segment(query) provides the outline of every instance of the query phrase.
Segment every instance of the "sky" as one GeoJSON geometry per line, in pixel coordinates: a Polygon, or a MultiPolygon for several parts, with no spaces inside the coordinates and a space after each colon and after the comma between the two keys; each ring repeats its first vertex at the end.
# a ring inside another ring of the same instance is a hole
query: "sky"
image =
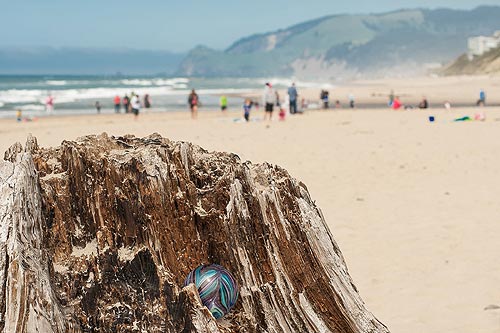
{"type": "Polygon", "coordinates": [[[359,0],[342,1],[330,0],[253,0],[249,1],[227,0],[146,0],[139,1],[119,0],[86,0],[82,1],[60,0],[0,0],[2,10],[0,47],[47,47],[110,48],[122,48],[168,50],[176,52],[185,52],[197,45],[204,45],[218,49],[226,48],[239,38],[258,33],[268,32],[327,15],[336,14],[378,13],[405,8],[443,8],[469,9],[482,5],[500,5],[500,0],[359,0]]]}

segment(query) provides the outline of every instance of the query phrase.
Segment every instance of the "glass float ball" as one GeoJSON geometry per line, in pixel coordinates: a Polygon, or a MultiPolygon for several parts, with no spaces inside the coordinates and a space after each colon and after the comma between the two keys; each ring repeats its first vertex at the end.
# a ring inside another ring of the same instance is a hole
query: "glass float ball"
{"type": "Polygon", "coordinates": [[[198,291],[201,300],[204,306],[206,306],[212,314],[214,318],[218,319],[229,313],[236,303],[239,292],[239,288],[232,274],[222,266],[215,264],[209,265],[202,265],[191,271],[184,282],[184,286],[194,283],[198,291]]]}

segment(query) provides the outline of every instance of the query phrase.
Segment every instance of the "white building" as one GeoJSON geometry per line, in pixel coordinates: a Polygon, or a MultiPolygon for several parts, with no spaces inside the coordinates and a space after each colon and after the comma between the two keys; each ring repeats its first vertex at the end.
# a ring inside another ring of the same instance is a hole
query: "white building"
{"type": "Polygon", "coordinates": [[[472,37],[468,39],[468,55],[469,59],[473,59],[476,56],[480,56],[494,48],[500,47],[500,30],[494,33],[493,36],[482,36],[472,37]]]}

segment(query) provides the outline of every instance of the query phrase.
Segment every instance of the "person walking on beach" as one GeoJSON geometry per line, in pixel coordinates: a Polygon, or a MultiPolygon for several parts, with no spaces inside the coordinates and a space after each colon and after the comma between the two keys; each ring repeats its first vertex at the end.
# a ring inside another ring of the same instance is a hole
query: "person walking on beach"
{"type": "Polygon", "coordinates": [[[151,99],[149,94],[145,94],[144,99],[144,107],[147,109],[151,108],[151,99]]]}
{"type": "Polygon", "coordinates": [[[349,94],[348,98],[349,100],[349,104],[350,108],[353,108],[351,109],[355,108],[355,99],[353,94],[351,94],[353,93],[349,94]]]}
{"type": "Polygon", "coordinates": [[[130,105],[131,104],[132,111],[136,120],[138,119],[138,116],[140,111],[141,105],[139,95],[134,95],[132,98],[130,105]]]}
{"type": "Polygon", "coordinates": [[[320,98],[323,104],[323,109],[328,109],[329,107],[329,92],[326,90],[322,90],[320,96],[320,98]]]}
{"type": "Polygon", "coordinates": [[[120,113],[121,101],[121,99],[117,94],[114,98],[114,107],[115,113],[120,113]]]}
{"type": "Polygon", "coordinates": [[[197,119],[197,114],[199,103],[199,98],[197,94],[193,88],[189,96],[188,97],[188,103],[190,107],[192,120],[193,119],[197,119]]]}
{"type": "Polygon", "coordinates": [[[276,98],[276,94],[273,88],[271,83],[266,83],[265,88],[263,99],[263,103],[265,106],[265,113],[264,120],[266,120],[267,119],[270,123],[272,119],[272,114],[274,109],[274,105],[275,105],[277,101],[276,98]]]}
{"type": "Polygon", "coordinates": [[[389,96],[389,104],[388,102],[389,107],[392,107],[394,99],[395,99],[394,90],[391,90],[389,96]]]}
{"type": "Polygon", "coordinates": [[[297,99],[298,95],[296,87],[295,88],[295,83],[292,83],[291,87],[288,88],[289,104],[289,106],[290,114],[294,114],[297,113],[297,99]]]}
{"type": "Polygon", "coordinates": [[[476,106],[485,106],[486,104],[486,94],[484,90],[482,89],[481,88],[479,95],[479,99],[476,104],[478,105],[476,106]]]}
{"type": "Polygon", "coordinates": [[[96,101],[95,103],[95,107],[98,114],[100,114],[101,110],[101,105],[99,101],[96,101]]]}
{"type": "Polygon", "coordinates": [[[220,97],[220,101],[219,101],[220,103],[221,113],[222,111],[224,115],[226,110],[227,110],[228,102],[227,97],[224,95],[220,97]]]}
{"type": "Polygon", "coordinates": [[[46,100],[46,110],[48,113],[52,113],[54,110],[54,99],[50,93],[46,100]]]}
{"type": "Polygon", "coordinates": [[[127,94],[123,97],[123,104],[125,113],[129,113],[129,109],[130,99],[127,94]]]}

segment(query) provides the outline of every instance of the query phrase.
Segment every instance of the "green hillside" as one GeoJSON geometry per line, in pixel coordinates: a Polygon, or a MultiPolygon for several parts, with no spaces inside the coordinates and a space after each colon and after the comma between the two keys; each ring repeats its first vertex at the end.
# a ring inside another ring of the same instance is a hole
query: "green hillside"
{"type": "Polygon", "coordinates": [[[441,73],[445,75],[468,75],[491,74],[500,74],[500,48],[497,48],[490,51],[479,57],[476,57],[471,60],[469,60],[466,54],[462,55],[452,63],[444,68],[444,69],[441,73]]]}
{"type": "Polygon", "coordinates": [[[181,64],[177,74],[191,76],[259,76],[305,74],[334,77],[345,72],[357,73],[384,72],[393,68],[400,70],[421,66],[427,63],[444,63],[464,52],[467,38],[479,34],[489,34],[500,28],[500,7],[485,7],[464,11],[442,9],[436,10],[407,10],[375,15],[338,15],[325,17],[273,32],[251,36],[237,41],[225,50],[215,50],[202,46],[193,49],[181,64]]]}

